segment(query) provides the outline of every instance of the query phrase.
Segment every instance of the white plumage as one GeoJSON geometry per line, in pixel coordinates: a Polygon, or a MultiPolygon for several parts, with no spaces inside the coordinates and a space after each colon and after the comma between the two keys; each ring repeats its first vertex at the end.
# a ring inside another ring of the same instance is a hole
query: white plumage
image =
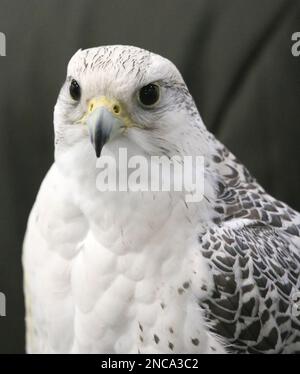
{"type": "Polygon", "coordinates": [[[294,352],[300,350],[300,319],[292,313],[292,296],[299,290],[300,252],[300,218],[298,213],[266,194],[234,156],[206,130],[180,74],[171,62],[155,54],[134,47],[112,46],[77,51],[69,63],[66,82],[62,88],[55,109],[55,161],[43,182],[30,216],[24,246],[24,257],[27,334],[27,351],[34,353],[152,353],[208,353],[232,351],[245,352],[294,352]],[[186,204],[182,192],[100,192],[96,187],[96,155],[90,140],[89,128],[81,120],[87,113],[91,99],[100,97],[119,106],[121,120],[131,119],[125,133],[105,143],[101,155],[115,156],[120,147],[126,147],[129,155],[143,155],[148,158],[153,155],[201,155],[205,157],[205,198],[199,203],[186,204]],[[138,89],[153,82],[160,86],[159,103],[148,110],[137,99],[138,89]],[[71,97],[69,88],[73,79],[80,84],[80,100],[71,97]]]}

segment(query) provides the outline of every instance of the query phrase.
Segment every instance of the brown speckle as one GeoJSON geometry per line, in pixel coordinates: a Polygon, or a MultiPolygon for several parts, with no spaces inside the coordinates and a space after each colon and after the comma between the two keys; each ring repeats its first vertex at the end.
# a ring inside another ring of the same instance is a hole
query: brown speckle
{"type": "Polygon", "coordinates": [[[143,333],[143,327],[139,321],[139,328],[143,333]]]}
{"type": "Polygon", "coordinates": [[[224,211],[223,207],[219,206],[221,207],[215,207],[215,211],[220,214],[223,214],[224,212],[224,211]]]}
{"type": "Polygon", "coordinates": [[[183,287],[184,289],[188,289],[190,285],[190,282],[187,281],[183,283],[183,287]]]}
{"type": "Polygon", "coordinates": [[[202,285],[201,288],[203,291],[207,291],[207,286],[206,285],[202,285]]]}
{"type": "Polygon", "coordinates": [[[156,334],[152,335],[154,336],[154,340],[156,344],[158,344],[160,340],[158,336],[156,334]]]}
{"type": "Polygon", "coordinates": [[[217,163],[220,163],[222,161],[220,157],[215,155],[213,157],[213,161],[217,163]]]}
{"type": "Polygon", "coordinates": [[[174,344],[172,342],[168,342],[168,345],[171,351],[172,349],[172,352],[174,348],[174,344]]]}
{"type": "Polygon", "coordinates": [[[172,335],[174,332],[173,328],[171,327],[170,326],[169,330],[172,335]]]}
{"type": "Polygon", "coordinates": [[[184,290],[184,289],[180,287],[179,289],[178,287],[178,292],[181,296],[183,294],[184,290]]]}
{"type": "Polygon", "coordinates": [[[212,351],[216,351],[216,348],[212,346],[210,347],[212,351]]]}
{"type": "Polygon", "coordinates": [[[195,338],[192,338],[191,340],[193,344],[193,345],[198,346],[199,344],[199,339],[195,338]]]}
{"type": "Polygon", "coordinates": [[[145,341],[144,340],[142,336],[140,335],[139,337],[141,342],[145,341]]]}
{"type": "Polygon", "coordinates": [[[162,309],[166,309],[165,308],[166,305],[162,302],[160,305],[162,309]]]}

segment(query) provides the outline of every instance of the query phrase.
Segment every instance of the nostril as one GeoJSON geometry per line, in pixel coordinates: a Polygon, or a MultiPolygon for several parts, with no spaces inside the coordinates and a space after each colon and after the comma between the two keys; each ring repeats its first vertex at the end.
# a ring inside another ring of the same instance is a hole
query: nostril
{"type": "Polygon", "coordinates": [[[114,105],[113,108],[113,110],[115,114],[119,114],[120,112],[120,106],[118,105],[114,105]]]}

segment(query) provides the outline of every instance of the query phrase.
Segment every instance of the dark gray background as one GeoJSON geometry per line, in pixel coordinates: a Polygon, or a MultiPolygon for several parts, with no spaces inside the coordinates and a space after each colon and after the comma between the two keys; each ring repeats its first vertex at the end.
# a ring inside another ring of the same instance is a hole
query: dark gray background
{"type": "Polygon", "coordinates": [[[300,60],[291,55],[291,34],[300,30],[300,1],[282,0],[97,0],[30,0],[24,1],[0,0],[0,31],[5,33],[7,38],[7,57],[0,57],[0,170],[1,174],[0,193],[1,202],[0,217],[0,290],[7,295],[7,317],[0,318],[0,352],[17,353],[24,351],[24,313],[22,289],[21,250],[27,217],[42,179],[53,160],[53,143],[52,112],[59,89],[63,81],[68,60],[77,49],[107,44],[133,44],[151,50],[171,59],[180,69],[195,99],[206,124],[249,168],[266,189],[300,211],[299,141],[300,137],[300,60]]]}

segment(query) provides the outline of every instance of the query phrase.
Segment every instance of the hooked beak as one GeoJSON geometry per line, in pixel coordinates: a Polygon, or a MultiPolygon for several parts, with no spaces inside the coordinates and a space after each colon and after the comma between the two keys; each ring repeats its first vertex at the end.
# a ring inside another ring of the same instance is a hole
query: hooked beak
{"type": "Polygon", "coordinates": [[[94,99],[89,102],[88,107],[88,112],[86,115],[86,123],[87,123],[91,141],[94,147],[96,154],[97,158],[99,158],[103,147],[106,143],[122,133],[124,129],[128,127],[128,116],[125,116],[120,104],[116,101],[110,100],[104,97],[100,98],[94,99]]]}

